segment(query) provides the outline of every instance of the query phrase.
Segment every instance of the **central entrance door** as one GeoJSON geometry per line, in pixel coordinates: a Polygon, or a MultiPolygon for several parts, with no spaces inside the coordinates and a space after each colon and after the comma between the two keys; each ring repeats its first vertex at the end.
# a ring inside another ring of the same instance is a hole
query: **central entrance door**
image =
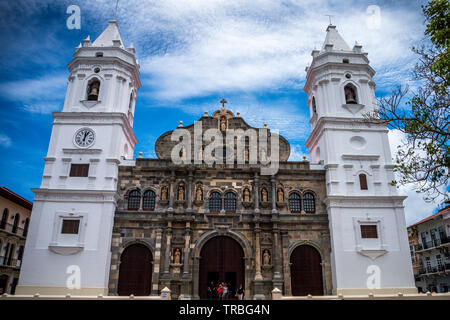
{"type": "Polygon", "coordinates": [[[207,286],[212,280],[217,287],[217,282],[225,282],[230,284],[234,293],[240,284],[245,285],[244,268],[244,256],[243,251],[238,242],[231,238],[226,236],[217,236],[208,241],[203,247],[200,254],[199,285],[199,294],[201,299],[207,299],[207,286]]]}

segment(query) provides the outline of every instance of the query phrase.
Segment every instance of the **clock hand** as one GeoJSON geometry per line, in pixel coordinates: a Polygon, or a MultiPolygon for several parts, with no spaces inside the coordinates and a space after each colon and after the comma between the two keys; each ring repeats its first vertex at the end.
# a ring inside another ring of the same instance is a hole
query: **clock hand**
{"type": "Polygon", "coordinates": [[[88,132],[85,132],[84,136],[83,141],[84,142],[88,134],[88,132]]]}

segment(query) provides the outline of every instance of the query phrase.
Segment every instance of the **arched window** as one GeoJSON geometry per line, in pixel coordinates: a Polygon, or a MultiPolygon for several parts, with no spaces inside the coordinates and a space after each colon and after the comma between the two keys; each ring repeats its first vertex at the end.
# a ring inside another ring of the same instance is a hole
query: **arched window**
{"type": "Polygon", "coordinates": [[[357,97],[356,92],[357,92],[356,88],[352,85],[351,84],[347,84],[344,88],[345,98],[346,104],[357,104],[357,97]]]}
{"type": "Polygon", "coordinates": [[[294,192],[289,195],[289,205],[291,213],[300,213],[301,211],[301,199],[299,194],[294,192]]]}
{"type": "Polygon", "coordinates": [[[235,213],[236,211],[236,195],[232,192],[227,192],[224,197],[224,208],[226,212],[231,213],[235,213]]]}
{"type": "Polygon", "coordinates": [[[360,174],[359,177],[360,185],[360,189],[363,190],[368,190],[367,179],[366,175],[364,174],[360,174]]]}
{"type": "Polygon", "coordinates": [[[141,195],[139,190],[134,190],[130,192],[128,198],[128,210],[137,210],[141,207],[140,206],[141,195]]]}
{"type": "Polygon", "coordinates": [[[315,201],[314,196],[313,194],[308,192],[309,193],[305,193],[303,197],[303,207],[305,212],[308,213],[315,213],[315,201]]]}
{"type": "Polygon", "coordinates": [[[23,232],[23,236],[26,237],[28,232],[29,224],[30,219],[28,218],[26,218],[23,232]]]}
{"type": "Polygon", "coordinates": [[[6,227],[7,220],[9,216],[9,212],[7,208],[5,208],[3,212],[2,218],[0,224],[0,229],[5,229],[6,227]]]}
{"type": "Polygon", "coordinates": [[[155,194],[152,190],[148,190],[144,193],[143,198],[143,210],[153,211],[155,208],[155,194]]]}
{"type": "Polygon", "coordinates": [[[12,231],[12,233],[16,233],[17,231],[20,218],[19,212],[18,214],[17,212],[14,218],[14,221],[12,231]]]}
{"type": "Polygon", "coordinates": [[[217,192],[213,192],[210,194],[209,203],[209,208],[210,212],[217,213],[221,211],[222,207],[222,202],[221,195],[217,192]]]}
{"type": "Polygon", "coordinates": [[[93,79],[89,81],[87,89],[87,100],[96,101],[98,100],[100,87],[100,82],[97,78],[93,78],[93,79]]]}
{"type": "Polygon", "coordinates": [[[14,244],[12,244],[10,248],[9,254],[8,256],[7,265],[11,265],[14,257],[16,248],[14,244]]]}

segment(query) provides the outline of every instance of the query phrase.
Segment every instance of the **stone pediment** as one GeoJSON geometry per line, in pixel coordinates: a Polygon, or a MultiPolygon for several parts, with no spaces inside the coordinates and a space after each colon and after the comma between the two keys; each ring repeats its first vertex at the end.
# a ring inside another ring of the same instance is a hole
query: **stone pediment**
{"type": "MultiPolygon", "coordinates": [[[[204,116],[199,119],[201,123],[202,131],[204,132],[209,129],[218,129],[222,131],[225,138],[226,129],[241,129],[245,131],[249,129],[259,130],[264,128],[255,128],[246,123],[244,119],[239,114],[235,115],[230,111],[222,108],[213,113],[213,116],[208,116],[206,112],[204,116]]],[[[158,138],[155,144],[155,151],[158,158],[167,160],[171,159],[171,152],[174,146],[179,143],[175,141],[171,141],[171,135],[175,130],[171,130],[164,133],[158,138]]],[[[290,151],[290,144],[283,136],[279,135],[279,143],[280,151],[279,153],[280,161],[286,161],[289,159],[290,151]]],[[[192,145],[194,140],[194,124],[186,126],[182,126],[181,121],[178,127],[190,131],[192,145]]],[[[270,153],[270,136],[276,133],[271,133],[270,129],[268,129],[268,140],[267,145],[269,149],[269,155],[270,153]]],[[[192,147],[191,152],[193,162],[194,156],[194,148],[192,147]]],[[[204,142],[203,147],[209,144],[209,142],[204,142]]]]}

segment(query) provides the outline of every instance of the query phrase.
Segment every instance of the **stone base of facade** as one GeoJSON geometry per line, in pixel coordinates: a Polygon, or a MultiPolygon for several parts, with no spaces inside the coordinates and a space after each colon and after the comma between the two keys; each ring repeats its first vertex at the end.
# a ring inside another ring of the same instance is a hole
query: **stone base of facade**
{"type": "Polygon", "coordinates": [[[79,289],[68,289],[67,287],[51,286],[30,286],[18,285],[16,289],[16,295],[33,295],[37,293],[40,295],[65,295],[69,294],[79,296],[96,296],[101,295],[108,296],[108,288],[102,287],[83,287],[79,289]]]}
{"type": "Polygon", "coordinates": [[[397,288],[382,288],[378,289],[358,288],[340,288],[333,290],[333,294],[336,295],[365,295],[374,294],[378,295],[383,294],[396,294],[400,293],[405,294],[417,294],[418,292],[417,288],[415,287],[399,287],[397,288]]]}

